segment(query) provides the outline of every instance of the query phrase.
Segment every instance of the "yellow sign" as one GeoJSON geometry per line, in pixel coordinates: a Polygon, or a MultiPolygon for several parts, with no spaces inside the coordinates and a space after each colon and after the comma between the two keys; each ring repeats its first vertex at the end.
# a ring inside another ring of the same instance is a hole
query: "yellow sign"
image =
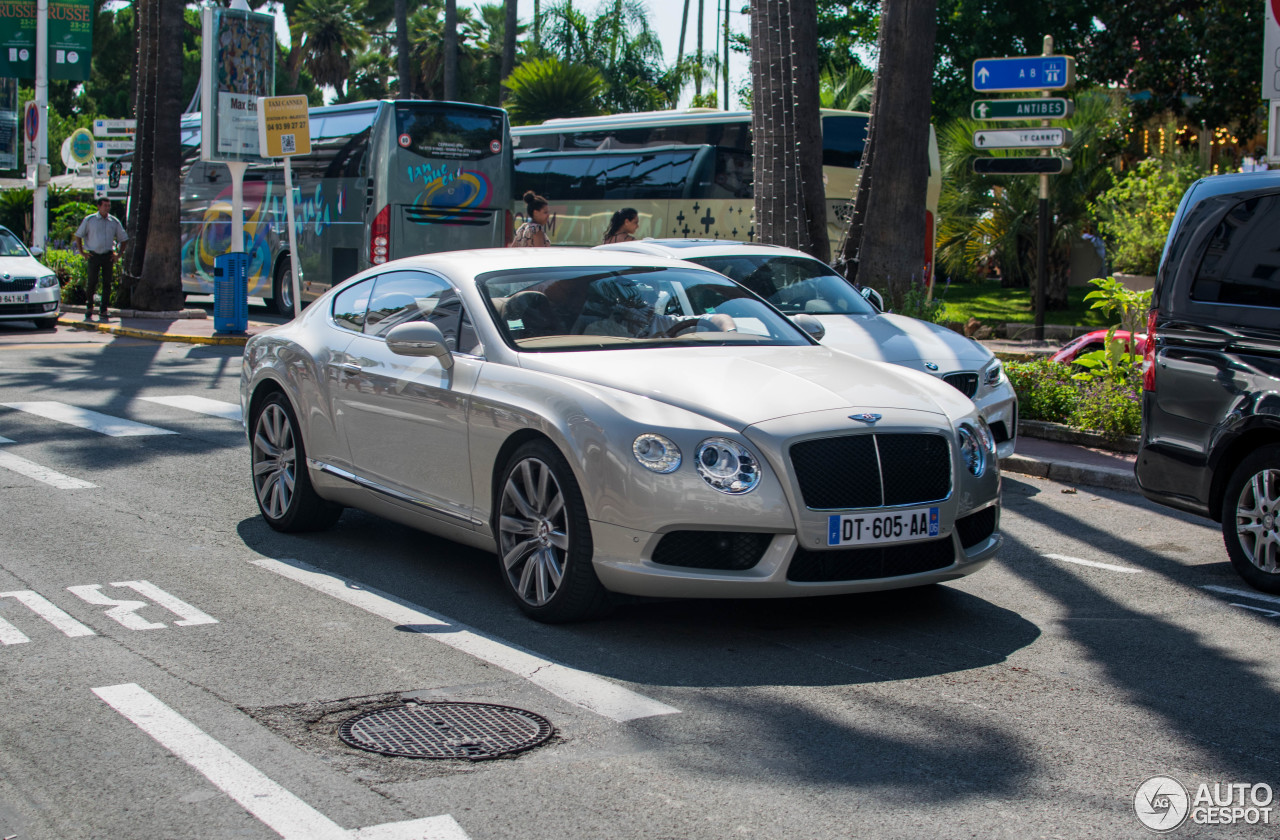
{"type": "Polygon", "coordinates": [[[303,95],[258,98],[258,111],[259,147],[263,156],[273,158],[309,154],[311,150],[309,128],[308,101],[303,95]]]}

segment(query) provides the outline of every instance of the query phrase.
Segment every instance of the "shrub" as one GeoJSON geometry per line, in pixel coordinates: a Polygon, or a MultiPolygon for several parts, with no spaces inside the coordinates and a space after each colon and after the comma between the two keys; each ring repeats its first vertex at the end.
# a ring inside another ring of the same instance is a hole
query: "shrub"
{"type": "Polygon", "coordinates": [[[1064,423],[1068,422],[1075,412],[1081,386],[1073,380],[1071,367],[1045,359],[1039,359],[1027,362],[1008,362],[1004,367],[1019,400],[1019,415],[1025,419],[1064,423]]]}
{"type": "Polygon", "coordinates": [[[1125,382],[1097,379],[1084,384],[1075,412],[1068,424],[1076,427],[1099,432],[1111,440],[1127,435],[1139,434],[1141,429],[1141,397],[1133,386],[1125,382]]]}
{"type": "Polygon", "coordinates": [[[75,201],[71,201],[63,204],[53,211],[49,224],[49,237],[51,248],[56,243],[69,246],[76,230],[85,217],[97,211],[92,204],[75,201]]]}
{"type": "Polygon", "coordinates": [[[76,305],[85,303],[85,294],[87,271],[85,257],[72,251],[51,249],[40,258],[45,265],[54,270],[61,286],[61,298],[63,303],[76,305]]]}
{"type": "Polygon", "coordinates": [[[907,316],[937,324],[944,324],[947,319],[946,306],[940,298],[928,298],[928,292],[923,283],[913,280],[904,295],[902,305],[897,313],[907,316]]]}
{"type": "Polygon", "coordinates": [[[1101,195],[1091,208],[1098,217],[1100,229],[1112,250],[1111,264],[1114,271],[1144,275],[1155,275],[1173,217],[1182,196],[1191,183],[1206,174],[1190,157],[1176,155],[1169,157],[1154,157],[1143,160],[1133,169],[1122,175],[1112,174],[1113,185],[1101,195]]]}

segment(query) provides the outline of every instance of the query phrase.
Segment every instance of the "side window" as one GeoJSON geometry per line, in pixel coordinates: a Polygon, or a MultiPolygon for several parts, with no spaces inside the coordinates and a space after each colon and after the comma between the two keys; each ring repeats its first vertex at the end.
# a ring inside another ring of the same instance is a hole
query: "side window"
{"type": "Polygon", "coordinates": [[[1218,225],[1208,243],[1191,288],[1191,298],[1197,301],[1242,306],[1280,308],[1280,221],[1280,196],[1264,196],[1247,200],[1235,206],[1218,225]]]}
{"type": "Polygon", "coordinates": [[[374,284],[374,280],[366,280],[347,288],[336,295],[334,299],[332,315],[333,319],[338,326],[357,332],[362,331],[365,323],[366,311],[369,300],[369,296],[374,284]]]}
{"type": "MultiPolygon", "coordinates": [[[[412,271],[386,273],[377,278],[368,307],[368,315],[364,325],[364,332],[369,335],[384,336],[392,328],[398,324],[422,320],[434,320],[430,316],[443,301],[451,298],[456,301],[456,294],[446,281],[436,276],[412,271]]],[[[453,333],[456,339],[456,326],[453,333]]]]}

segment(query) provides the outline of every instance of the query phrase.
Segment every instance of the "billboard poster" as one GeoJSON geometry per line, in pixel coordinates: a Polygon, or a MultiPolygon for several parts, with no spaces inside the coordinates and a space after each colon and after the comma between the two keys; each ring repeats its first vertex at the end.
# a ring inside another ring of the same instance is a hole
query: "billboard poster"
{"type": "Polygon", "coordinates": [[[202,118],[202,157],[208,160],[230,161],[259,159],[259,143],[257,119],[257,99],[274,93],[275,20],[272,15],[208,6],[204,11],[202,118]]]}
{"type": "MultiPolygon", "coordinates": [[[[93,0],[54,0],[48,4],[48,70],[50,80],[84,81],[89,77],[92,46],[93,0]]],[[[8,0],[0,3],[0,76],[24,79],[35,79],[36,29],[36,2],[32,0],[8,0]]]]}

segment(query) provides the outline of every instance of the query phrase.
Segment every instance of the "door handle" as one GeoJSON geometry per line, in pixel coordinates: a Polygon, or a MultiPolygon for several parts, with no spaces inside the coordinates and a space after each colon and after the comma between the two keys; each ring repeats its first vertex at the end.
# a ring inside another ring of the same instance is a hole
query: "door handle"
{"type": "Polygon", "coordinates": [[[359,374],[363,372],[363,368],[359,365],[352,363],[330,363],[334,366],[347,373],[354,374],[359,374]]]}

